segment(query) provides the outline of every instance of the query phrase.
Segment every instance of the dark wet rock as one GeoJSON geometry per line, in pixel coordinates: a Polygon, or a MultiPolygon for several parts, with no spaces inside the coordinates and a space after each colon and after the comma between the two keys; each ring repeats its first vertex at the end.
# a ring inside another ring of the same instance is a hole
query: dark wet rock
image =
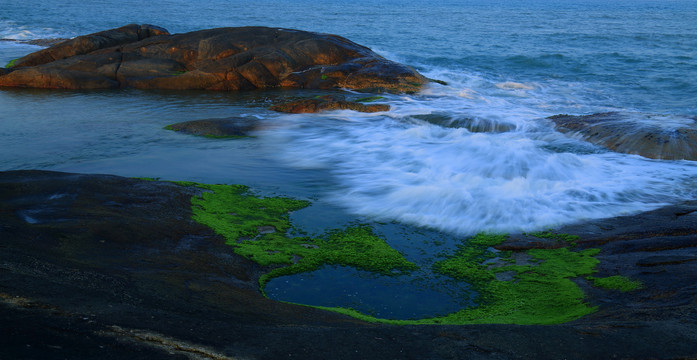
{"type": "Polygon", "coordinates": [[[230,138],[247,137],[253,131],[257,129],[259,125],[259,121],[255,119],[235,117],[229,118],[207,119],[188,121],[167,125],[165,129],[193,135],[217,138],[230,138]]]}
{"type": "Polygon", "coordinates": [[[300,358],[305,359],[504,359],[695,358],[697,354],[697,261],[664,261],[694,255],[697,203],[688,203],[637,215],[573,225],[558,230],[580,235],[579,247],[601,247],[598,276],[623,275],[644,282],[644,289],[626,293],[594,288],[583,279],[575,279],[589,296],[588,302],[599,307],[599,312],[567,324],[539,326],[497,325],[443,326],[395,326],[365,323],[342,315],[265,299],[258,291],[259,266],[233,253],[223,239],[211,230],[192,221],[190,198],[196,191],[170,183],[100,175],[84,175],[37,171],[0,172],[0,318],[9,326],[0,338],[0,357],[13,359],[62,358],[157,359],[185,358],[244,359],[300,358]],[[637,266],[638,260],[661,256],[656,266],[637,266]]]}
{"type": "Polygon", "coordinates": [[[516,125],[514,124],[503,122],[499,122],[494,120],[482,118],[472,118],[452,115],[447,113],[436,112],[436,113],[417,115],[413,115],[412,118],[446,128],[464,128],[474,133],[500,133],[512,131],[516,129],[516,125]]]}
{"type": "Polygon", "coordinates": [[[71,39],[63,38],[48,38],[44,39],[33,39],[22,42],[30,45],[43,46],[49,47],[47,46],[53,46],[64,42],[69,40],[71,39]]]}
{"type": "Polygon", "coordinates": [[[296,100],[285,103],[272,106],[270,109],[275,111],[289,113],[315,113],[323,111],[340,110],[350,110],[370,113],[374,112],[389,111],[391,106],[384,104],[366,104],[356,101],[346,101],[345,97],[336,95],[327,95],[310,98],[296,100]]]}
{"type": "Polygon", "coordinates": [[[697,160],[697,123],[694,119],[670,117],[654,115],[610,112],[582,116],[566,115],[556,115],[549,118],[560,132],[581,136],[584,140],[620,153],[635,154],[654,159],[679,160],[697,160]]]}
{"type": "Polygon", "coordinates": [[[12,73],[0,77],[0,86],[80,89],[103,88],[178,89],[243,90],[283,87],[294,88],[346,88],[364,91],[416,92],[427,80],[413,69],[385,59],[366,48],[339,36],[286,29],[259,27],[219,28],[172,35],[162,28],[150,25],[129,25],[119,28],[77,37],[18,59],[12,73]]]}
{"type": "Polygon", "coordinates": [[[12,70],[4,68],[0,68],[0,76],[2,76],[9,73],[12,70]]]}
{"type": "Polygon", "coordinates": [[[684,255],[680,256],[676,255],[670,256],[651,256],[646,258],[640,259],[637,263],[638,266],[649,267],[664,265],[676,265],[688,262],[697,261],[697,256],[688,256],[684,255]]]}

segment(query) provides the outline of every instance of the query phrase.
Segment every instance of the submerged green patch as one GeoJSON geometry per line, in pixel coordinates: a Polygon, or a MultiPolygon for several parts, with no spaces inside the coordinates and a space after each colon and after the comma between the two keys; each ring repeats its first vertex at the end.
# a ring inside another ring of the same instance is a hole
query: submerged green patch
{"type": "Polygon", "coordinates": [[[177,127],[178,123],[172,124],[164,126],[163,129],[195,136],[201,136],[206,138],[215,139],[236,139],[249,138],[252,136],[242,135],[217,135],[205,133],[200,133],[177,127]]]}
{"type": "MultiPolygon", "coordinates": [[[[396,324],[470,324],[493,323],[526,324],[555,324],[570,321],[593,312],[596,308],[584,302],[584,293],[572,279],[583,277],[593,280],[597,286],[615,289],[627,289],[630,283],[621,277],[593,278],[599,249],[573,251],[566,247],[554,249],[534,249],[523,252],[499,251],[492,248],[506,240],[506,235],[478,234],[460,245],[454,254],[434,264],[434,271],[471,285],[478,294],[477,305],[442,317],[413,320],[398,320],[380,319],[349,309],[325,307],[320,308],[345,314],[368,321],[396,324]]],[[[310,202],[281,197],[261,198],[251,193],[247,187],[239,185],[208,185],[181,183],[185,186],[195,185],[205,190],[201,194],[192,198],[193,218],[200,223],[207,225],[224,237],[235,252],[264,266],[271,266],[271,270],[259,279],[262,292],[267,282],[275,277],[313,271],[324,265],[342,265],[386,275],[396,275],[414,270],[418,267],[374,234],[369,226],[357,226],[330,232],[320,237],[292,236],[292,232],[299,232],[290,225],[289,212],[307,207],[310,202]]],[[[530,235],[558,240],[573,244],[579,238],[569,235],[544,232],[530,235]]]]}
{"type": "Polygon", "coordinates": [[[592,281],[594,286],[596,287],[613,290],[617,290],[625,292],[641,289],[643,285],[640,281],[632,280],[624,276],[618,275],[602,278],[589,276],[586,280],[592,281]]]}

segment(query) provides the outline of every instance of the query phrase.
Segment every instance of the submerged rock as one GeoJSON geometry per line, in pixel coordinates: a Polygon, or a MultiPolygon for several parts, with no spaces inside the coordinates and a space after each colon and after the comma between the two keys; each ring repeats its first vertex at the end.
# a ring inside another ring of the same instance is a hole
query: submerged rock
{"type": "Polygon", "coordinates": [[[456,116],[447,113],[439,112],[428,114],[413,115],[412,118],[446,128],[463,128],[474,133],[500,133],[512,131],[516,129],[516,125],[508,122],[500,122],[495,120],[483,118],[475,118],[456,116]]]}
{"type": "Polygon", "coordinates": [[[652,115],[627,113],[608,112],[589,115],[576,116],[572,115],[557,115],[550,117],[558,131],[581,136],[584,140],[620,153],[635,154],[654,159],[679,160],[697,160],[697,120],[685,117],[652,115]]]}
{"type": "Polygon", "coordinates": [[[317,97],[297,100],[272,106],[270,109],[275,111],[289,113],[316,113],[321,111],[340,110],[350,110],[370,113],[390,110],[390,106],[386,104],[365,104],[355,101],[346,101],[345,97],[334,95],[326,95],[317,97]]]}
{"type": "Polygon", "coordinates": [[[78,37],[28,55],[15,61],[11,72],[0,77],[0,86],[19,87],[83,89],[106,88],[177,89],[242,90],[282,87],[295,88],[347,88],[365,91],[416,92],[428,80],[411,68],[385,59],[369,49],[339,36],[286,29],[258,27],[219,28],[172,35],[164,29],[150,25],[128,25],[123,27],[78,37]]]}
{"type": "Polygon", "coordinates": [[[167,125],[165,129],[187,134],[217,138],[236,138],[249,136],[250,132],[256,129],[258,125],[258,121],[249,118],[229,117],[231,118],[210,119],[194,120],[167,125]]]}

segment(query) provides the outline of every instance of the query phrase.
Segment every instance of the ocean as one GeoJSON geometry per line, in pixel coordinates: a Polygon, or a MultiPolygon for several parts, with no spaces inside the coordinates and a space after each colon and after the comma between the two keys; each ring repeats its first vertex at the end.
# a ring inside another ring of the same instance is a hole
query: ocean
{"type": "MultiPolygon", "coordinates": [[[[697,198],[697,162],[684,160],[670,161],[616,153],[555,130],[548,117],[557,114],[583,115],[602,112],[621,112],[637,120],[637,127],[648,121],[658,126],[697,127],[697,3],[693,0],[527,0],[452,0],[429,4],[413,0],[352,1],[262,0],[253,3],[237,1],[78,1],[33,0],[4,4],[0,19],[0,65],[41,48],[21,40],[71,37],[134,23],[150,23],[177,33],[215,27],[261,25],[337,34],[370,48],[386,58],[412,66],[428,77],[445,81],[447,85],[434,83],[413,95],[384,95],[392,110],[385,113],[365,114],[346,111],[307,115],[278,114],[267,109],[272,103],[300,94],[315,95],[322,92],[281,90],[228,93],[125,90],[113,91],[57,91],[0,88],[0,170],[37,169],[248,185],[260,194],[290,196],[312,200],[315,205],[294,215],[295,222],[315,233],[357,222],[372,222],[394,247],[426,264],[443,250],[426,239],[442,236],[446,248],[477,232],[515,232],[539,230],[590,219],[627,215],[697,198]],[[180,121],[234,116],[258,118],[265,125],[253,138],[229,141],[190,137],[164,130],[163,126],[180,121]],[[415,230],[432,235],[406,241],[396,234],[415,230]]],[[[327,284],[342,276],[361,287],[371,277],[334,267],[316,276],[327,284]]],[[[412,311],[423,294],[404,313],[376,310],[377,315],[401,317],[430,315],[412,311]]]]}

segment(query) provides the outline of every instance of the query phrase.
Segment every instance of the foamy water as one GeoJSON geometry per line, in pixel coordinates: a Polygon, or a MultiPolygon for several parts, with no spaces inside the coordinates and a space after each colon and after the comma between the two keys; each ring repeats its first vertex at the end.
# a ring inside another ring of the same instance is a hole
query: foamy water
{"type": "MultiPolygon", "coordinates": [[[[446,86],[435,85],[416,96],[388,96],[386,101],[394,107],[389,113],[363,115],[350,112],[336,112],[331,114],[285,117],[286,127],[274,133],[284,145],[282,160],[300,168],[326,168],[342,188],[330,195],[332,201],[353,213],[382,220],[394,220],[460,234],[472,234],[480,231],[501,232],[537,230],[582,220],[630,214],[693,198],[697,195],[697,164],[689,161],[657,161],[633,155],[618,154],[556,132],[547,117],[549,103],[562,100],[548,96],[551,84],[487,83],[485,79],[470,76],[446,86]],[[501,95],[502,90],[513,92],[509,96],[501,95]]],[[[655,120],[676,119],[665,123],[667,127],[684,119],[658,115],[655,120]]]]}

